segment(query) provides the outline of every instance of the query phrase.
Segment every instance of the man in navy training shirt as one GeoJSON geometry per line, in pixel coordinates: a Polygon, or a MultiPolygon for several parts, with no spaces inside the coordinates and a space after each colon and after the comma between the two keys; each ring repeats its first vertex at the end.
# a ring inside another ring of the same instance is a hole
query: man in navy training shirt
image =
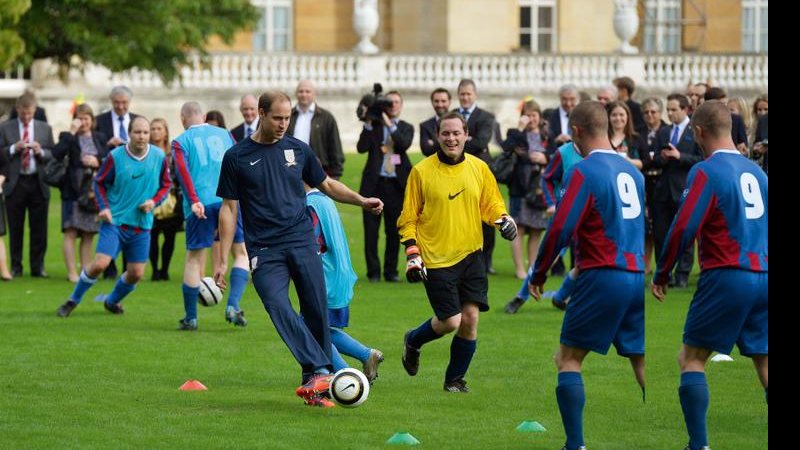
{"type": "Polygon", "coordinates": [[[608,116],[601,102],[590,101],[579,104],[570,114],[569,123],[573,140],[585,158],[568,171],[563,195],[541,245],[530,284],[533,297],[540,300],[548,270],[562,249],[575,239],[578,274],[562,325],[559,350],[555,357],[558,372],[557,401],[567,437],[564,450],[584,449],[582,416],[585,399],[581,370],[583,361],[590,351],[606,354],[612,342],[620,356],[629,358],[639,385],[644,388],[644,177],[636,168],[613,150],[608,137],[608,116]]]}
{"type": "MultiPolygon", "coordinates": [[[[374,214],[381,214],[384,202],[377,198],[365,198],[338,181],[328,177],[308,145],[291,136],[285,136],[291,116],[291,101],[284,92],[266,92],[259,97],[258,110],[261,125],[251,137],[238,143],[224,155],[217,193],[223,200],[219,215],[219,231],[222,255],[230,252],[236,226],[238,207],[241,206],[247,252],[249,256],[253,283],[277,331],[302,368],[303,384],[294,392],[310,406],[330,407],[335,406],[326,396],[332,376],[331,345],[323,268],[306,203],[304,183],[317,188],[336,201],[358,205],[374,214]],[[300,315],[292,308],[288,294],[289,279],[294,280],[300,304],[300,315]]],[[[215,268],[215,280],[222,289],[226,286],[227,261],[215,268]]]]}
{"type": "Polygon", "coordinates": [[[668,233],[656,269],[652,286],[653,295],[661,302],[665,298],[670,271],[684,250],[691,245],[698,234],[701,273],[697,289],[689,308],[683,334],[683,346],[679,355],[681,374],[679,396],[689,436],[688,450],[708,449],[706,418],[709,402],[709,391],[704,370],[706,362],[713,350],[728,355],[736,343],[742,355],[752,358],[758,376],[768,398],[768,177],[759,167],[738,152],[731,136],[732,120],[725,104],[717,100],[708,100],[698,107],[692,116],[691,125],[696,140],[706,157],[691,169],[681,205],[668,233]]]}

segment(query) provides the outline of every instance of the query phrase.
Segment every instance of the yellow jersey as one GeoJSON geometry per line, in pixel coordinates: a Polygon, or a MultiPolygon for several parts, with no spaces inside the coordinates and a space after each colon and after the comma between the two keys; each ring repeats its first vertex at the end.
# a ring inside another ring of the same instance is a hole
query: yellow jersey
{"type": "Polygon", "coordinates": [[[435,153],[412,168],[406,187],[402,212],[397,221],[402,243],[412,238],[416,241],[425,265],[430,268],[440,268],[453,266],[470,254],[482,248],[483,242],[481,221],[493,226],[493,222],[507,213],[494,176],[485,162],[469,154],[465,154],[465,160],[455,165],[443,163],[435,153]]]}

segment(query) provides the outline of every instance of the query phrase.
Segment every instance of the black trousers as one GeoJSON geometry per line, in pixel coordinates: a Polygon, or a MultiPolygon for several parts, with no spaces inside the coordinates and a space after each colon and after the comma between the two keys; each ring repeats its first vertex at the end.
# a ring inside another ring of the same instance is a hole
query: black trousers
{"type": "Polygon", "coordinates": [[[381,219],[384,221],[385,241],[383,276],[387,277],[398,276],[397,266],[400,241],[397,225],[397,221],[401,212],[404,193],[397,178],[380,177],[378,183],[376,191],[374,196],[382,200],[384,204],[383,214],[376,216],[364,210],[363,215],[365,250],[365,256],[367,267],[367,277],[371,279],[379,279],[381,275],[381,267],[378,255],[378,238],[381,219]]]}
{"type": "Polygon", "coordinates": [[[39,185],[38,176],[34,175],[21,175],[12,193],[6,197],[6,205],[9,224],[9,229],[11,264],[12,271],[22,273],[23,268],[22,257],[25,215],[27,211],[30,231],[29,240],[30,244],[29,253],[29,259],[31,274],[41,273],[44,269],[44,258],[47,247],[47,230],[49,199],[45,198],[39,185]]]}
{"type": "Polygon", "coordinates": [[[493,252],[495,245],[495,237],[496,227],[482,223],[483,241],[483,254],[485,265],[487,271],[491,268],[493,268],[492,259],[493,252]]]}
{"type": "MultiPolygon", "coordinates": [[[[656,261],[661,255],[669,229],[678,210],[679,204],[670,200],[665,201],[653,201],[652,206],[656,261]]],[[[687,281],[693,265],[694,257],[694,245],[690,245],[680,257],[674,272],[675,281],[687,281]]]]}

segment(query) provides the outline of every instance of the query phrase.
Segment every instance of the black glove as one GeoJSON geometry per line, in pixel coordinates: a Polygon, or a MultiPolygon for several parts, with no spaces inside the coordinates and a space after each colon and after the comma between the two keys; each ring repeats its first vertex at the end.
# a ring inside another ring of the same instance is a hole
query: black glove
{"type": "Polygon", "coordinates": [[[413,283],[423,281],[427,281],[427,272],[423,261],[419,252],[419,248],[415,245],[411,245],[406,248],[407,267],[406,270],[406,277],[408,282],[413,283]]]}
{"type": "Polygon", "coordinates": [[[517,227],[513,219],[509,216],[502,216],[501,218],[494,222],[499,228],[502,237],[507,240],[512,241],[516,238],[517,234],[517,227]]]}

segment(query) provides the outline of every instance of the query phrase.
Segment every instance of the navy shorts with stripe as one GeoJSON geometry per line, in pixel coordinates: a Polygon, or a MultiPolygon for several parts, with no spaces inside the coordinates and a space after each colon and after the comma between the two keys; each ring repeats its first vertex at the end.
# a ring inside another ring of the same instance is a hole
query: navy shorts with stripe
{"type": "MultiPolygon", "coordinates": [[[[219,241],[218,224],[219,213],[221,208],[222,203],[220,202],[205,206],[204,213],[207,219],[199,219],[193,213],[189,213],[186,218],[186,248],[189,250],[194,250],[210,248],[215,241],[219,241]]],[[[236,227],[233,242],[238,243],[244,242],[244,237],[241,212],[239,207],[236,227]]]]}
{"type": "Polygon", "coordinates": [[[699,277],[697,290],[691,302],[684,328],[683,341],[686,345],[709,349],[728,355],[736,343],[741,354],[747,356],[768,354],[768,272],[754,272],[746,270],[730,268],[704,270],[699,277]]]}
{"type": "Polygon", "coordinates": [[[599,268],[580,272],[567,307],[561,330],[561,343],[570,347],[586,349],[605,355],[613,342],[619,356],[643,355],[645,350],[644,277],[643,272],[631,272],[617,269],[599,268]]]}

